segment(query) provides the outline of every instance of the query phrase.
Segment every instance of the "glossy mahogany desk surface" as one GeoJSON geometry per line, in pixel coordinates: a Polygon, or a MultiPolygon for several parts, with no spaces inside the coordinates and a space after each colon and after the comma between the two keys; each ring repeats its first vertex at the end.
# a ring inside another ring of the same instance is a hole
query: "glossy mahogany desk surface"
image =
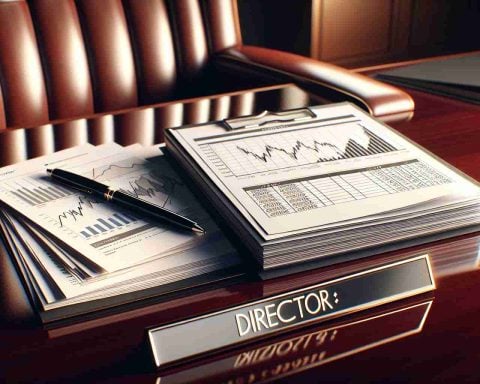
{"type": "MultiPolygon", "coordinates": [[[[478,365],[480,351],[480,287],[479,258],[480,234],[472,234],[391,253],[353,263],[341,264],[333,268],[320,269],[266,282],[248,281],[233,285],[206,288],[193,294],[120,313],[48,330],[32,319],[32,312],[22,301],[24,294],[10,275],[3,273],[1,283],[0,376],[8,382],[36,381],[49,382],[63,381],[138,382],[142,383],[169,382],[167,377],[191,365],[187,364],[161,372],[156,372],[145,335],[145,328],[207,312],[308,285],[346,273],[360,266],[366,267],[375,260],[394,260],[401,257],[430,252],[438,289],[431,295],[417,300],[434,300],[420,332],[355,353],[281,379],[284,382],[403,382],[413,383],[436,382],[476,382],[480,380],[478,365]],[[157,381],[160,376],[167,378],[157,381]]],[[[480,181],[480,107],[414,91],[409,91],[416,101],[415,114],[410,121],[390,122],[393,127],[476,179],[480,181]]],[[[257,382],[262,377],[244,370],[239,373],[233,369],[219,376],[218,380],[234,383],[257,382]]],[[[362,330],[368,337],[388,330],[380,325],[362,330]]],[[[8,261],[2,254],[0,271],[7,271],[8,261]]],[[[264,372],[264,378],[275,379],[274,371],[264,372]]],[[[285,373],[295,372],[290,364],[285,373]]],[[[348,322],[349,315],[336,322],[348,322]]]]}

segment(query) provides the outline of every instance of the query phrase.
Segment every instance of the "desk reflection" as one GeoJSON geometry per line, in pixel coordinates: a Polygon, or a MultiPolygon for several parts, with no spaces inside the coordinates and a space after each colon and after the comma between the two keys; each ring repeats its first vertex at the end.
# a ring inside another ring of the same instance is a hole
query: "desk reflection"
{"type": "MultiPolygon", "coordinates": [[[[50,124],[19,129],[9,129],[0,131],[0,167],[28,159],[52,153],[59,150],[87,143],[97,145],[112,142],[116,142],[122,145],[137,143],[144,145],[152,145],[164,141],[164,129],[191,124],[196,124],[259,113],[265,110],[272,111],[297,108],[328,103],[328,100],[319,98],[291,84],[283,84],[207,97],[178,101],[173,101],[140,108],[128,109],[110,114],[94,114],[87,118],[56,121],[50,124]]],[[[410,112],[406,114],[387,116],[388,122],[408,120],[411,116],[410,112]]]]}

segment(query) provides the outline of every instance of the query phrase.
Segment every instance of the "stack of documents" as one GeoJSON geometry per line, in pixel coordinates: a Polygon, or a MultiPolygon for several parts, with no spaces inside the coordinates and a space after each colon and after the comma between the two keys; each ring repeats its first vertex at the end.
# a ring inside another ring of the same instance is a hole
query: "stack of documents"
{"type": "Polygon", "coordinates": [[[385,244],[426,236],[431,236],[460,228],[471,228],[480,222],[480,189],[478,184],[349,103],[331,105],[280,113],[206,124],[201,127],[184,127],[169,129],[166,135],[167,148],[203,190],[205,194],[245,243],[263,269],[268,270],[363,249],[374,249],[385,244]]]}
{"type": "Polygon", "coordinates": [[[109,144],[96,147],[88,145],[73,148],[4,168],[0,171],[1,228],[6,243],[12,254],[43,320],[49,321],[106,308],[225,277],[241,264],[239,257],[211,218],[182,180],[173,170],[158,147],[146,148],[137,145],[124,148],[115,144],[109,144]],[[206,230],[205,234],[179,230],[174,226],[146,219],[133,211],[123,210],[112,204],[88,194],[76,191],[54,181],[47,176],[46,168],[59,168],[69,170],[158,205],[196,221],[206,230]]]}

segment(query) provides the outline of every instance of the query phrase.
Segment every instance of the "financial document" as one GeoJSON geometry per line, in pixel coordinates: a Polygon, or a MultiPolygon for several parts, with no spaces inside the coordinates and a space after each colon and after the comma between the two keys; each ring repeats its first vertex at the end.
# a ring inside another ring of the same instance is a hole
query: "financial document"
{"type": "Polygon", "coordinates": [[[365,222],[376,214],[402,209],[409,207],[412,212],[419,203],[441,201],[441,196],[477,197],[478,187],[383,124],[372,119],[350,104],[345,103],[315,109],[316,117],[308,121],[264,124],[260,126],[229,131],[220,124],[205,125],[200,128],[170,129],[170,134],[178,144],[201,169],[205,176],[203,181],[211,183],[225,196],[266,241],[300,233],[308,228],[313,230],[343,223],[365,222]]]}
{"type": "Polygon", "coordinates": [[[91,178],[186,216],[206,226],[207,234],[219,230],[181,180],[166,163],[162,155],[150,160],[136,155],[139,147],[133,147],[128,150],[119,151],[119,146],[113,144],[95,148],[87,147],[77,147],[51,156],[47,165],[42,159],[29,161],[17,166],[4,167],[0,176],[0,199],[40,231],[52,234],[60,243],[94,264],[93,269],[97,268],[97,272],[112,272],[192,247],[203,236],[185,231],[172,230],[171,226],[146,220],[134,212],[121,209],[93,196],[75,191],[53,181],[46,174],[46,168],[64,168],[91,178]]]}
{"type": "Polygon", "coordinates": [[[114,144],[96,147],[87,145],[66,150],[2,169],[0,227],[12,256],[25,279],[32,296],[41,309],[41,316],[49,320],[90,311],[180,288],[187,283],[193,286],[234,274],[241,263],[240,257],[205,210],[166,160],[158,145],[150,147],[134,145],[125,148],[114,144]],[[145,221],[133,211],[121,210],[114,205],[56,183],[44,172],[47,167],[68,169],[193,219],[201,223],[206,230],[206,234],[198,235],[155,222],[145,221]]]}

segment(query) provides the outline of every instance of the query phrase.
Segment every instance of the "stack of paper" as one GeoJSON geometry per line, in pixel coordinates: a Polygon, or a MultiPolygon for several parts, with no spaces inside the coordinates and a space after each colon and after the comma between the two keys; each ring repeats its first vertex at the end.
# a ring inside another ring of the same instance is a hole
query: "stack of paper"
{"type": "Polygon", "coordinates": [[[291,118],[285,113],[274,115],[272,121],[267,121],[264,115],[249,120],[243,117],[244,127],[238,129],[238,124],[211,123],[197,127],[172,128],[166,132],[167,147],[202,188],[211,201],[239,235],[265,270],[358,250],[377,247],[389,243],[442,233],[454,229],[470,227],[480,222],[480,189],[477,183],[431,155],[396,132],[349,103],[328,106],[310,108],[310,118],[298,118],[299,112],[294,110],[291,118]]]}
{"type": "Polygon", "coordinates": [[[124,148],[114,144],[95,147],[87,145],[62,151],[51,155],[3,168],[0,173],[1,227],[6,242],[27,284],[43,320],[48,321],[109,307],[231,275],[233,267],[241,264],[237,254],[179,176],[172,169],[158,147],[144,148],[138,145],[124,148]],[[178,213],[197,222],[206,230],[205,235],[179,230],[170,225],[147,220],[132,211],[122,210],[107,202],[68,188],[51,180],[46,173],[46,168],[61,168],[83,175],[178,213]]]}

